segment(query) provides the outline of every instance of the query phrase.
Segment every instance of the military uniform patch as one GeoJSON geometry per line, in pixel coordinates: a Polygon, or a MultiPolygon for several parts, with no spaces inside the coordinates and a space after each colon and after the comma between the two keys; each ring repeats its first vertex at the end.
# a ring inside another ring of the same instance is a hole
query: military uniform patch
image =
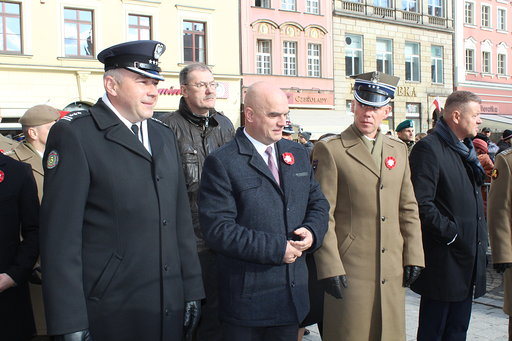
{"type": "Polygon", "coordinates": [[[58,164],[59,160],[59,155],[57,151],[56,150],[52,150],[48,155],[47,162],[47,169],[51,169],[55,168],[58,164]]]}
{"type": "Polygon", "coordinates": [[[494,180],[496,180],[497,179],[499,174],[498,169],[495,168],[495,170],[494,168],[491,174],[491,178],[494,180]]]}

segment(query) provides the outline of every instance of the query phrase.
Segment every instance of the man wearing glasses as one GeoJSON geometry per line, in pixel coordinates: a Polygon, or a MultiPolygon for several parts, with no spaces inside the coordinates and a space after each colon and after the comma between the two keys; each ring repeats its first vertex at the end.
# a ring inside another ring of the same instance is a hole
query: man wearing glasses
{"type": "Polygon", "coordinates": [[[216,98],[216,89],[219,84],[215,81],[211,70],[205,64],[197,63],[188,65],[180,71],[179,79],[182,97],[177,111],[164,115],[160,119],[169,125],[176,135],[185,177],[194,228],[207,298],[203,305],[203,315],[197,330],[196,341],[206,340],[211,341],[222,340],[220,323],[218,318],[217,301],[216,256],[205,244],[199,227],[197,197],[204,160],[211,152],[232,139],[234,135],[234,129],[230,119],[214,109],[216,98]]]}

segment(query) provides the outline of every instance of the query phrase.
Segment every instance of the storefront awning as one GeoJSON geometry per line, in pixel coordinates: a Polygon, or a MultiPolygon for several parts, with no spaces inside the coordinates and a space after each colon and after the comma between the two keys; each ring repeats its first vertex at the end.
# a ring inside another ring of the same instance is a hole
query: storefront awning
{"type": "Polygon", "coordinates": [[[291,109],[290,114],[290,119],[293,124],[299,125],[305,131],[311,132],[311,139],[316,140],[323,135],[327,133],[332,133],[339,134],[353,122],[353,118],[339,111],[331,110],[321,110],[291,109]]]}
{"type": "Polygon", "coordinates": [[[512,115],[499,115],[481,114],[480,117],[482,119],[482,123],[479,128],[487,127],[490,128],[493,133],[500,133],[507,129],[512,129],[512,115]]]}

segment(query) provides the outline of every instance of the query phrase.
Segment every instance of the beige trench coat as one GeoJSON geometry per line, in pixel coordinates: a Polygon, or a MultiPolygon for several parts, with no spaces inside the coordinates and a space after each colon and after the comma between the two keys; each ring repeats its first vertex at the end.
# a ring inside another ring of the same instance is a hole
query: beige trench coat
{"type": "MultiPolygon", "coordinates": [[[[493,263],[512,263],[512,164],[512,149],[509,149],[496,156],[495,165],[491,182],[491,188],[487,201],[488,214],[487,214],[489,234],[491,245],[493,263]]],[[[512,315],[512,268],[505,270],[504,281],[504,286],[505,290],[503,311],[508,315],[512,315]]]]}
{"type": "Polygon", "coordinates": [[[316,166],[316,177],[331,206],[329,228],[322,247],[315,254],[319,279],[347,274],[349,286],[343,293],[344,297],[339,301],[326,293],[324,312],[324,341],[396,341],[405,340],[405,290],[402,285],[403,279],[403,266],[408,265],[424,266],[424,260],[418,209],[410,177],[407,146],[402,142],[383,135],[382,166],[379,170],[355,127],[351,126],[341,134],[318,142],[313,151],[313,161],[316,166]]]}

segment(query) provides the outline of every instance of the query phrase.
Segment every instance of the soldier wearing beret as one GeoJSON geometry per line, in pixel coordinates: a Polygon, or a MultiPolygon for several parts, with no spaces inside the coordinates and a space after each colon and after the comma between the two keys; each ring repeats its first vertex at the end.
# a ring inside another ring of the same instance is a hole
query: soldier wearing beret
{"type": "Polygon", "coordinates": [[[405,288],[415,280],[424,265],[424,261],[418,208],[410,178],[407,146],[399,140],[382,134],[379,129],[381,123],[391,112],[390,101],[394,95],[399,78],[378,72],[356,75],[353,105],[354,111],[354,123],[340,134],[318,140],[313,150],[313,164],[316,169],[316,176],[330,205],[329,228],[322,247],[315,254],[318,276],[325,286],[323,341],[392,341],[405,340],[405,288]]]}
{"type": "Polygon", "coordinates": [[[411,120],[406,120],[402,122],[396,127],[396,129],[397,137],[401,140],[407,145],[409,151],[409,153],[412,148],[415,142],[414,129],[414,122],[411,120]]]}
{"type": "Polygon", "coordinates": [[[44,152],[49,131],[55,122],[60,118],[60,114],[58,110],[48,105],[37,105],[27,110],[18,122],[22,125],[22,130],[25,137],[25,140],[14,148],[11,152],[6,152],[6,155],[23,162],[28,163],[32,166],[32,170],[37,184],[39,200],[42,200],[43,190],[44,171],[42,164],[42,157],[44,152]]]}
{"type": "Polygon", "coordinates": [[[162,79],[157,61],[165,50],[165,45],[156,41],[149,40],[123,43],[104,49],[97,57],[105,66],[104,83],[105,93],[90,110],[68,114],[51,128],[43,160],[45,178],[41,217],[41,257],[44,276],[43,289],[49,335],[57,335],[56,340],[131,341],[181,341],[184,334],[190,336],[199,319],[200,303],[204,293],[184,177],[175,136],[167,126],[151,117],[158,98],[157,85],[162,79]]]}
{"type": "Polygon", "coordinates": [[[512,149],[509,149],[497,155],[495,166],[491,179],[491,189],[488,198],[488,212],[487,216],[490,241],[494,266],[498,273],[504,273],[504,292],[505,290],[503,310],[509,317],[509,341],[512,336],[512,234],[512,149]]]}

